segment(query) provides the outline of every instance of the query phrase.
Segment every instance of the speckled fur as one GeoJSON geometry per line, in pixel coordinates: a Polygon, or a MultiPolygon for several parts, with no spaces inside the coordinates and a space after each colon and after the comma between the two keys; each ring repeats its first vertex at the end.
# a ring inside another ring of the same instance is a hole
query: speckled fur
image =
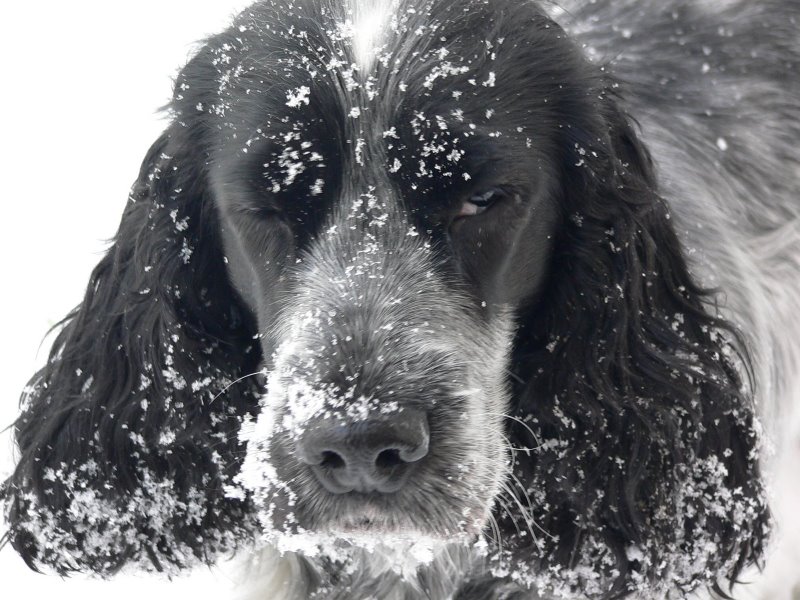
{"type": "Polygon", "coordinates": [[[760,467],[760,412],[772,436],[796,399],[800,366],[800,159],[800,50],[797,0],[527,2],[515,0],[265,0],[244,11],[228,30],[208,40],[177,78],[170,126],[148,153],[112,249],[93,272],[84,303],[66,318],[47,365],[32,378],[16,428],[21,461],[2,489],[10,529],[6,537],[32,567],[111,575],[126,564],[169,572],[239,551],[248,561],[242,597],[275,599],[492,600],[683,598],[701,589],[729,590],[745,570],[763,559],[770,522],[760,467]],[[405,488],[394,495],[333,495],[323,490],[294,451],[305,399],[321,396],[330,415],[348,414],[357,401],[426,411],[432,435],[431,450],[405,488]],[[396,562],[411,546],[391,542],[402,533],[431,537],[427,560],[400,574],[396,562]],[[346,537],[355,532],[378,540],[375,548],[346,537]]]}
{"type": "MultiPolygon", "coordinates": [[[[758,404],[767,427],[776,427],[797,403],[800,356],[800,276],[800,160],[796,146],[800,135],[800,37],[800,3],[795,1],[657,2],[602,0],[589,3],[566,0],[551,8],[554,17],[584,48],[584,52],[597,64],[606,65],[620,84],[631,114],[641,126],[643,139],[653,156],[662,192],[669,203],[693,270],[704,285],[720,290],[720,307],[747,336],[758,368],[758,404]]],[[[774,439],[783,439],[776,430],[774,439]]]]}

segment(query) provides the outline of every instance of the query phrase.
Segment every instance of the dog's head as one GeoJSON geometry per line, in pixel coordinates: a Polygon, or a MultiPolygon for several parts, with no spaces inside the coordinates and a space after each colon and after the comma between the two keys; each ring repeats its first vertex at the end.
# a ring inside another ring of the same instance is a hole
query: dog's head
{"type": "Polygon", "coordinates": [[[47,365],[32,379],[16,429],[21,461],[6,487],[11,542],[31,564],[109,572],[130,561],[183,565],[193,555],[209,560],[259,532],[430,536],[469,543],[490,527],[489,563],[514,561],[515,571],[494,574],[523,586],[574,587],[595,595],[623,593],[661,580],[681,588],[736,575],[760,554],[767,519],[756,462],[752,407],[741,378],[749,363],[734,331],[715,314],[688,272],[645,152],[612,83],[532,2],[312,2],[286,4],[258,3],[201,48],[176,81],[172,124],[147,155],[112,248],[94,271],[85,300],[66,320],[47,365]]]}

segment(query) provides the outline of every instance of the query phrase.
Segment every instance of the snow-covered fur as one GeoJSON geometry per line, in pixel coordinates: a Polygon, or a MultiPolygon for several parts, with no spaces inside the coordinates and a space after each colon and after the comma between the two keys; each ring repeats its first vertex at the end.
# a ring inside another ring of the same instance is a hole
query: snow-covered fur
{"type": "Polygon", "coordinates": [[[800,4],[793,0],[600,0],[548,6],[521,0],[265,0],[244,11],[227,30],[207,41],[176,78],[170,125],[145,158],[113,245],[94,271],[83,303],[65,318],[46,366],[31,379],[15,429],[21,459],[3,488],[10,542],[32,568],[112,574],[127,564],[168,572],[239,552],[252,558],[253,598],[438,599],[681,597],[701,587],[723,591],[763,555],[770,521],[760,472],[758,410],[773,421],[791,393],[800,344],[800,198],[800,45],[797,35],[800,4]],[[430,447],[397,491],[330,491],[298,449],[321,422],[347,427],[423,414],[430,447]]]}

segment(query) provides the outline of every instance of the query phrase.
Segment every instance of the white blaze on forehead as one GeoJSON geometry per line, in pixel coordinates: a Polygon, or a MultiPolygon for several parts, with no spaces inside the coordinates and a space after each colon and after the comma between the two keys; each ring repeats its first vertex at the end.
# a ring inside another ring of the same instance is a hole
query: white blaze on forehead
{"type": "Polygon", "coordinates": [[[382,44],[390,25],[392,16],[398,8],[396,0],[349,0],[352,14],[353,51],[358,67],[363,71],[370,69],[375,61],[377,50],[382,44]]]}

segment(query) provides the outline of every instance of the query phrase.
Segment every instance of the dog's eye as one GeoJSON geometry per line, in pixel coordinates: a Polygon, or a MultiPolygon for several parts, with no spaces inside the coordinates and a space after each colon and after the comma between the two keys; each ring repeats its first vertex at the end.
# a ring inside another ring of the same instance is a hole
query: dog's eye
{"type": "Polygon", "coordinates": [[[457,217],[462,217],[478,215],[484,212],[495,203],[507,195],[501,188],[493,188],[480,194],[472,195],[469,199],[462,202],[457,217]]]}

